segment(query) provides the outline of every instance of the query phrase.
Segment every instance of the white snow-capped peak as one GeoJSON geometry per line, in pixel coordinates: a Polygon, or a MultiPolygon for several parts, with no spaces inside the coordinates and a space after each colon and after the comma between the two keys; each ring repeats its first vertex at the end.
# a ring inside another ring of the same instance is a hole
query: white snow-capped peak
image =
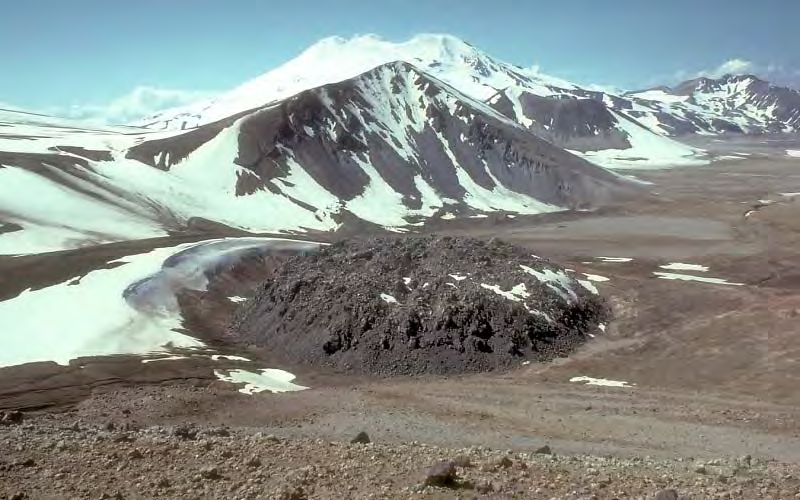
{"type": "MultiPolygon", "coordinates": [[[[326,56],[331,55],[331,51],[352,50],[376,53],[394,53],[400,56],[411,56],[421,60],[425,59],[432,60],[451,61],[459,58],[467,59],[481,54],[474,46],[455,36],[444,34],[419,34],[404,42],[393,42],[374,34],[368,34],[348,38],[337,36],[324,38],[307,49],[297,58],[326,56]]],[[[397,57],[394,59],[402,59],[405,57],[397,57]]]]}
{"type": "Polygon", "coordinates": [[[346,38],[336,36],[322,39],[285,64],[213,99],[182,108],[167,111],[141,123],[156,128],[173,128],[192,127],[218,120],[234,114],[285,99],[305,90],[349,79],[382,65],[396,61],[405,61],[458,89],[470,97],[484,101],[501,89],[522,85],[527,90],[540,95],[550,95],[556,93],[552,88],[576,88],[572,84],[494,59],[470,44],[452,35],[434,34],[421,34],[403,42],[392,42],[375,35],[364,35],[346,38]]]}

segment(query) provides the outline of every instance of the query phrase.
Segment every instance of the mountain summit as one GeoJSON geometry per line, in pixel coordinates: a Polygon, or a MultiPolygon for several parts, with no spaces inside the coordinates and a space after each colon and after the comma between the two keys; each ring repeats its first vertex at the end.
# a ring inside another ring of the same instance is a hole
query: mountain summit
{"type": "Polygon", "coordinates": [[[424,34],[400,43],[390,42],[373,35],[350,38],[332,37],[321,40],[287,63],[216,98],[190,106],[165,112],[146,120],[142,125],[155,130],[171,130],[193,128],[283,100],[310,89],[349,79],[391,62],[405,62],[425,74],[449,85],[476,102],[487,104],[535,134],[558,146],[571,149],[604,166],[626,166],[668,164],[690,164],[696,161],[697,151],[671,140],[663,130],[653,130],[636,122],[635,118],[627,114],[630,102],[618,96],[582,88],[578,85],[498,60],[459,38],[448,35],[424,34]],[[654,144],[658,150],[657,157],[647,152],[654,144]]]}
{"type": "Polygon", "coordinates": [[[191,128],[292,96],[305,90],[355,77],[381,65],[396,61],[407,62],[478,100],[486,100],[502,88],[522,84],[536,89],[537,93],[551,95],[559,93],[561,88],[568,89],[578,88],[573,84],[496,60],[465,41],[451,35],[422,34],[400,43],[390,42],[372,34],[352,38],[332,37],[323,39],[307,49],[294,59],[218,97],[189,106],[164,112],[145,120],[140,124],[154,129],[191,128]]]}

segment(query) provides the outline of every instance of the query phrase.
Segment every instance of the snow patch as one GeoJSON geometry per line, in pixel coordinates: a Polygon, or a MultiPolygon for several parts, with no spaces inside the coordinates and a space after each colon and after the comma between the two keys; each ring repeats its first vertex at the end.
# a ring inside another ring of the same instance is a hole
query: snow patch
{"type": "Polygon", "coordinates": [[[586,273],[583,273],[586,278],[590,281],[595,282],[606,282],[610,281],[610,278],[604,277],[604,276],[586,273]]]}
{"type": "Polygon", "coordinates": [[[252,361],[248,359],[243,357],[230,355],[212,355],[211,358],[212,361],[218,361],[222,360],[233,361],[240,361],[248,362],[252,361]]]}
{"type": "Polygon", "coordinates": [[[565,272],[546,269],[542,272],[536,270],[524,265],[520,265],[520,268],[527,273],[536,277],[542,283],[555,292],[563,299],[569,303],[578,298],[572,286],[577,282],[573,278],[569,277],[565,272]]]}
{"type": "Polygon", "coordinates": [[[179,360],[192,359],[187,356],[169,356],[167,357],[153,358],[143,359],[142,362],[143,364],[147,364],[155,362],[168,361],[179,360]]]}
{"type": "Polygon", "coordinates": [[[389,304],[397,304],[398,302],[396,298],[390,295],[384,293],[380,293],[380,298],[385,302],[389,304]]]}
{"type": "Polygon", "coordinates": [[[189,356],[184,356],[178,355],[143,359],[141,363],[146,364],[156,362],[191,359],[209,359],[216,362],[221,361],[234,361],[251,362],[251,360],[243,357],[230,355],[213,355],[209,356],[204,354],[194,354],[189,356]]]}
{"type": "Polygon", "coordinates": [[[744,283],[737,283],[729,282],[725,279],[689,275],[658,272],[653,273],[659,278],[664,279],[671,280],[694,281],[715,284],[737,286],[744,286],[744,283]]]}
{"type": "Polygon", "coordinates": [[[583,382],[587,385],[608,387],[625,388],[631,388],[635,386],[635,384],[631,384],[627,382],[623,381],[617,381],[606,379],[589,377],[585,376],[578,377],[574,377],[570,379],[570,382],[583,382]]]}
{"type": "Polygon", "coordinates": [[[707,272],[709,269],[709,267],[695,264],[691,264],[683,263],[676,262],[665,265],[658,266],[663,269],[670,270],[696,271],[701,272],[707,272]]]}
{"type": "Polygon", "coordinates": [[[596,295],[599,295],[599,291],[595,284],[588,280],[577,280],[579,284],[585,288],[588,291],[596,295]]]}
{"type": "Polygon", "coordinates": [[[632,258],[624,257],[597,257],[597,260],[608,263],[626,263],[631,262],[634,260],[632,258]]]}
{"type": "Polygon", "coordinates": [[[239,369],[235,370],[215,370],[215,375],[218,379],[235,384],[245,384],[243,388],[239,389],[239,392],[250,395],[266,391],[278,393],[297,391],[308,389],[307,387],[302,386],[292,383],[295,378],[294,374],[278,369],[264,369],[254,372],[239,369]]]}
{"type": "Polygon", "coordinates": [[[481,287],[485,289],[490,290],[499,295],[511,301],[518,302],[530,296],[530,293],[527,292],[526,285],[522,283],[513,287],[511,290],[507,291],[502,290],[499,285],[489,285],[482,283],[481,287]]]}

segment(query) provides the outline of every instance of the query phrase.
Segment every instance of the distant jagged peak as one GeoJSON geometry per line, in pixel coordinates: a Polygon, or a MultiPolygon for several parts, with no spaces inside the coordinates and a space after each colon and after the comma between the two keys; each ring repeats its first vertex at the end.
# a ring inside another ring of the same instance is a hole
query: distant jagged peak
{"type": "Polygon", "coordinates": [[[707,77],[705,76],[685,81],[671,88],[671,93],[678,95],[690,95],[696,92],[716,92],[722,90],[726,87],[730,87],[730,91],[736,91],[744,89],[755,84],[761,86],[770,85],[769,83],[752,74],[726,74],[717,78],[707,77]]]}

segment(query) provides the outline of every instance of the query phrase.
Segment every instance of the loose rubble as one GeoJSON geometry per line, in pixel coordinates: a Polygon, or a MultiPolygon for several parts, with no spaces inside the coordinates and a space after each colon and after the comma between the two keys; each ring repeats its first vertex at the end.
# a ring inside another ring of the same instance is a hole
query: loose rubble
{"type": "Polygon", "coordinates": [[[240,308],[229,330],[232,340],[264,348],[296,364],[333,368],[340,372],[390,376],[479,372],[515,367],[524,362],[550,360],[568,355],[588,338],[601,333],[609,314],[605,302],[558,265],[533,257],[529,251],[500,241],[450,237],[422,237],[338,242],[313,255],[293,257],[240,308]]]}
{"type": "Polygon", "coordinates": [[[64,425],[68,415],[27,418],[19,425],[0,427],[0,499],[250,499],[275,498],[288,500],[362,498],[389,499],[428,498],[539,498],[556,500],[621,499],[667,500],[690,499],[791,499],[800,497],[800,466],[763,461],[749,456],[700,461],[686,459],[623,458],[554,455],[552,450],[494,450],[478,446],[461,449],[447,449],[419,443],[343,443],[317,439],[285,439],[248,429],[193,428],[195,439],[187,439],[185,429],[155,427],[127,431],[127,440],[118,441],[119,432],[100,424],[64,425]]]}

